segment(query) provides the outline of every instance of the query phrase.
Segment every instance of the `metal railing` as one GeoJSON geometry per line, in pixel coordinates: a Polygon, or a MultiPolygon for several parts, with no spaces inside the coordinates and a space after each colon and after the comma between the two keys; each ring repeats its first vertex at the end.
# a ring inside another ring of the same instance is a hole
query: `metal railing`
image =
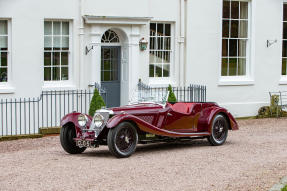
{"type": "MultiPolygon", "coordinates": [[[[202,85],[196,85],[192,84],[186,87],[172,87],[172,89],[175,95],[178,102],[206,102],[206,94],[207,90],[206,86],[202,85]]],[[[152,93],[153,94],[164,94],[164,92],[168,91],[168,87],[152,87],[145,84],[140,81],[138,84],[138,90],[141,91],[148,91],[152,93]]]]}
{"type": "MultiPolygon", "coordinates": [[[[2,99],[0,101],[0,136],[14,135],[29,134],[35,134],[39,133],[39,129],[42,128],[58,127],[60,125],[60,121],[63,116],[73,111],[77,111],[83,113],[88,113],[90,104],[93,94],[94,90],[93,89],[89,90],[72,90],[50,91],[43,91],[39,97],[35,98],[2,99]]],[[[105,102],[107,101],[106,91],[96,84],[95,86],[99,91],[105,102]]]]}

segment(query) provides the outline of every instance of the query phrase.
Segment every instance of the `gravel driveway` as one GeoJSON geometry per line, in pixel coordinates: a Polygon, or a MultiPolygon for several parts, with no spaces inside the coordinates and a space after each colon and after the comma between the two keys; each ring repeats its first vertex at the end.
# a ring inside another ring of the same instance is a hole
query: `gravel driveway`
{"type": "Polygon", "coordinates": [[[126,190],[209,190],[218,190],[222,191],[231,190],[267,190],[282,177],[287,175],[287,119],[264,119],[260,120],[239,120],[240,131],[231,132],[225,145],[218,147],[209,146],[207,140],[197,140],[187,143],[140,145],[134,155],[126,159],[117,159],[110,155],[106,146],[95,149],[89,149],[80,155],[70,155],[65,153],[60,146],[58,135],[39,139],[35,139],[0,142],[0,190],[126,190]]]}

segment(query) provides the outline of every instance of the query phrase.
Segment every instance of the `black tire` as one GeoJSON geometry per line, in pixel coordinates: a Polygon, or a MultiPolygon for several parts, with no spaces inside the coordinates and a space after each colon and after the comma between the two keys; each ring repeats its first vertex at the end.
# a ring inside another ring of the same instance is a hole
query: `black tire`
{"type": "Polygon", "coordinates": [[[227,121],[225,117],[223,115],[219,114],[215,116],[212,123],[211,132],[211,136],[208,137],[208,140],[210,144],[214,146],[218,146],[224,144],[226,140],[227,139],[229,126],[227,121]]]}
{"type": "Polygon", "coordinates": [[[128,122],[123,122],[116,126],[116,127],[109,130],[107,140],[109,150],[112,154],[118,158],[125,158],[130,156],[135,152],[137,143],[138,143],[138,136],[137,131],[133,124],[132,124],[128,122]]]}
{"type": "Polygon", "coordinates": [[[75,141],[72,139],[76,137],[76,132],[74,126],[64,126],[61,128],[60,135],[60,141],[63,148],[67,153],[74,154],[79,154],[85,151],[86,149],[85,147],[81,148],[77,146],[76,145],[75,141]]]}

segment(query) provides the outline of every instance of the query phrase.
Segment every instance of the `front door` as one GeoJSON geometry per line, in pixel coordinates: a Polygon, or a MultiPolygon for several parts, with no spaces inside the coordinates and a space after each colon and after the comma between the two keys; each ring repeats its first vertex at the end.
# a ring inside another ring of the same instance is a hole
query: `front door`
{"type": "Polygon", "coordinates": [[[102,46],[101,51],[101,86],[106,89],[107,93],[107,98],[106,102],[107,107],[116,107],[120,106],[120,81],[121,77],[120,76],[120,47],[116,46],[112,47],[106,46],[102,46]]]}

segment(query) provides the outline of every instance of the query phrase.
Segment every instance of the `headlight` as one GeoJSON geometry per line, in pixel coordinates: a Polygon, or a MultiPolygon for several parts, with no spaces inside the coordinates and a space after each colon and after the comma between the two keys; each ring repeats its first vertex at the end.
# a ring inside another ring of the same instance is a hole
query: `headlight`
{"type": "Polygon", "coordinates": [[[86,115],[80,114],[78,117],[78,124],[82,127],[84,127],[86,124],[88,120],[88,117],[86,115]]]}
{"type": "Polygon", "coordinates": [[[97,127],[101,127],[103,125],[104,121],[104,117],[100,114],[95,114],[94,118],[93,119],[94,125],[97,127]]]}

